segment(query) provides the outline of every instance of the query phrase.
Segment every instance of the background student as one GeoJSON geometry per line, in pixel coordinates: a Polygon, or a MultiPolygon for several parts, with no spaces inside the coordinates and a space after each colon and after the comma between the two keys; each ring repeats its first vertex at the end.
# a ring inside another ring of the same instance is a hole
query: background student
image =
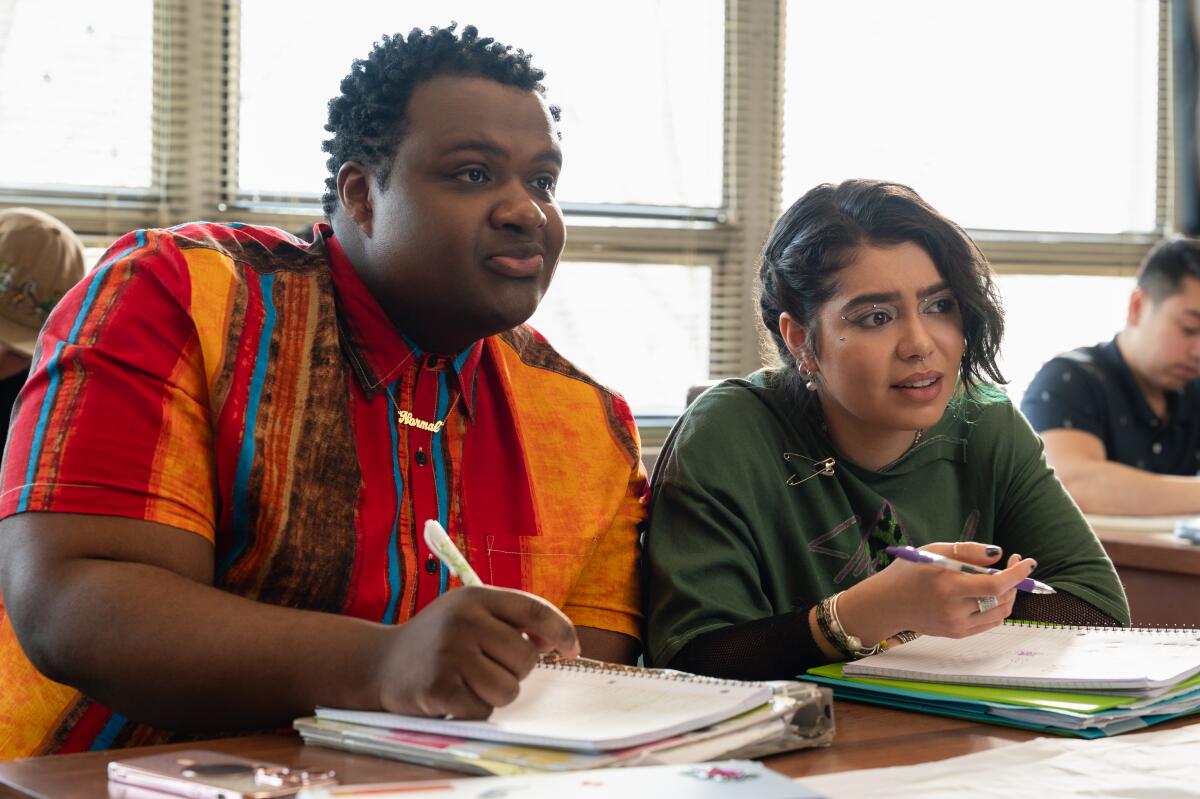
{"type": "Polygon", "coordinates": [[[529,58],[466,27],[385,37],[347,76],[329,107],[327,216],[309,244],[273,228],[199,223],[126,235],[53,313],[41,337],[41,356],[17,406],[0,501],[0,571],[5,613],[0,626],[0,758],[150,743],[193,732],[279,727],[321,705],[476,718],[513,700],[541,650],[631,662],[638,653],[637,526],[642,519],[645,483],[634,422],[625,402],[576,370],[524,324],[550,284],[565,238],[555,191],[562,162],[556,119],[529,58]],[[490,587],[455,588],[418,534],[429,517],[439,520],[490,587]]]}
{"type": "Polygon", "coordinates": [[[762,323],[785,365],[719,384],[699,398],[674,427],[655,470],[647,535],[648,657],[654,664],[729,677],[786,678],[818,663],[853,657],[919,633],[962,638],[1000,624],[1008,615],[1076,623],[1128,623],[1128,608],[1115,572],[1088,525],[1045,463],[1037,437],[1001,392],[987,382],[1002,379],[995,362],[1004,324],[987,264],[967,234],[903,185],[861,180],[814,187],[778,220],[765,246],[759,273],[762,323]],[[968,575],[890,558],[885,546],[917,545],[971,563],[1006,567],[995,575],[968,575]],[[1045,598],[1013,590],[1036,569],[1037,578],[1058,590],[1045,598]]]}
{"type": "Polygon", "coordinates": [[[0,209],[0,422],[0,447],[6,441],[12,406],[28,375],[39,332],[51,309],[84,274],[84,249],[78,237],[62,222],[50,215],[32,208],[0,209]]]}
{"type": "Polygon", "coordinates": [[[1111,341],[1072,350],[1047,361],[1030,384],[1021,402],[1021,410],[1045,442],[1046,457],[1069,492],[1085,512],[1108,514],[1159,515],[1200,513],[1200,366],[1200,240],[1179,237],[1158,244],[1141,263],[1129,302],[1125,327],[1111,341]]]}

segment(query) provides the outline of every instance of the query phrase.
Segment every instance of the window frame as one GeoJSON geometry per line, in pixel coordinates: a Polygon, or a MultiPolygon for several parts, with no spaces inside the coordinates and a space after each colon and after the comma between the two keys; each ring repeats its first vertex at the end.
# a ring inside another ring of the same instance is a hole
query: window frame
{"type": "MultiPolygon", "coordinates": [[[[782,169],[783,79],[787,0],[726,0],[724,93],[725,99],[722,206],[718,209],[574,204],[564,206],[569,236],[563,259],[621,261],[629,263],[694,262],[712,266],[709,379],[744,374],[762,365],[752,266],[780,208],[778,197],[782,169]]],[[[241,196],[237,189],[240,20],[240,0],[154,0],[153,171],[150,190],[61,190],[0,187],[0,206],[35,205],[59,216],[93,246],[105,246],[119,235],[135,228],[168,225],[191,219],[261,223],[296,231],[320,219],[319,199],[302,206],[284,197],[241,196]]],[[[1021,274],[1132,275],[1145,252],[1164,234],[1178,230],[1175,193],[1170,0],[1158,0],[1159,24],[1156,232],[1110,236],[971,230],[997,272],[1021,274]]],[[[660,418],[642,427],[648,444],[653,446],[670,420],[660,418]]]]}

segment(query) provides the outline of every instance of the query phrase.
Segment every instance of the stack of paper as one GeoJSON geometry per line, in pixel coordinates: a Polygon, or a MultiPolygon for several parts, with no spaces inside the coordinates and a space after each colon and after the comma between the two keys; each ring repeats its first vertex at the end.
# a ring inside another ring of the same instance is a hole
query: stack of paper
{"type": "Polygon", "coordinates": [[[1091,514],[1086,514],[1086,519],[1100,538],[1109,533],[1172,533],[1176,528],[1177,524],[1189,518],[1181,516],[1122,516],[1091,514]]]}
{"type": "Polygon", "coordinates": [[[927,637],[851,664],[835,664],[809,670],[808,679],[833,686],[837,697],[994,723],[1092,738],[1123,733],[1200,710],[1200,630],[1051,627],[1009,623],[976,636],[957,640],[927,637]]]}
{"type": "Polygon", "coordinates": [[[473,773],[500,775],[552,771],[570,771],[611,766],[692,763],[723,757],[748,757],[828,743],[834,731],[830,690],[799,682],[761,683],[713,679],[671,671],[569,661],[540,665],[522,682],[520,696],[510,705],[497,709],[487,721],[452,720],[328,708],[318,708],[316,717],[299,719],[293,724],[307,742],[473,773]]]}

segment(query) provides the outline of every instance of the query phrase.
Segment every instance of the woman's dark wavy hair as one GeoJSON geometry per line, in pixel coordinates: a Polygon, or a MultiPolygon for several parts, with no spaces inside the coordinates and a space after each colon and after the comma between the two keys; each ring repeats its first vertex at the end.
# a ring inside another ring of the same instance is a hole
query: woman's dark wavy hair
{"type": "MultiPolygon", "coordinates": [[[[322,203],[327,218],[335,212],[338,204],[336,178],[341,166],[348,161],[358,161],[371,168],[382,185],[387,185],[391,160],[406,131],[407,108],[413,90],[419,83],[441,75],[483,76],[508,86],[544,94],[543,71],[531,65],[531,56],[487,37],[480,37],[475,26],[465,25],[460,36],[455,34],[457,23],[451,23],[447,28],[413,29],[406,38],[399,34],[384,36],[364,59],[356,59],[340,86],[341,94],[329,101],[327,131],[334,135],[323,143],[323,150],[332,155],[326,162],[329,171],[322,203]]],[[[551,105],[550,110],[555,122],[560,118],[559,108],[551,105]]]]}
{"type": "MultiPolygon", "coordinates": [[[[874,180],[848,180],[836,185],[822,183],[805,194],[778,219],[765,244],[759,270],[759,306],[768,339],[785,365],[794,361],[779,330],[779,316],[786,311],[808,330],[815,354],[817,310],[838,291],[837,273],[851,263],[861,246],[891,246],[911,241],[926,251],[954,295],[961,309],[965,346],[959,372],[966,392],[985,382],[1006,383],[996,363],[1003,332],[1003,310],[987,261],[978,247],[962,228],[939,213],[906,185],[874,180]]],[[[797,369],[782,370],[791,390],[803,394],[797,369]]]]}

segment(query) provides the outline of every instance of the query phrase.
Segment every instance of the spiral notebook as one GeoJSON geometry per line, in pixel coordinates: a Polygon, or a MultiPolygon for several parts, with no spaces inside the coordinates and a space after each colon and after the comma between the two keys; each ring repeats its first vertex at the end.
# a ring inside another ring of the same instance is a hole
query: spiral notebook
{"type": "Polygon", "coordinates": [[[842,674],[847,677],[871,677],[960,684],[1093,691],[1149,692],[1176,684],[1200,672],[1200,630],[1183,628],[1054,627],[1013,621],[963,640],[924,636],[902,646],[847,664],[842,674]]]}
{"type": "Polygon", "coordinates": [[[495,710],[489,719],[482,721],[453,720],[331,708],[317,708],[318,718],[371,726],[483,740],[582,751],[597,752],[636,746],[704,727],[756,708],[772,699],[773,690],[770,684],[712,678],[673,671],[619,666],[580,659],[539,663],[521,683],[520,695],[513,703],[495,710]]]}

